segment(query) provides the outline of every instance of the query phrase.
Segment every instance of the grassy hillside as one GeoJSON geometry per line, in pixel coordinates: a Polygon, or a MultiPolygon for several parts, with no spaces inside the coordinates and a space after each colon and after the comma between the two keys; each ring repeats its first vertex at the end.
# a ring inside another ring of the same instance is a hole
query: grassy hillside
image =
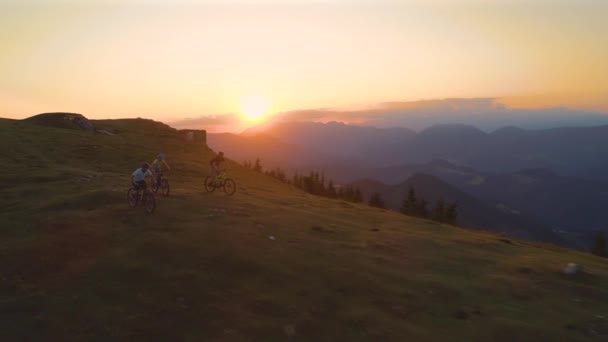
{"type": "Polygon", "coordinates": [[[272,179],[229,163],[230,173],[240,186],[234,197],[203,192],[201,179],[212,152],[203,146],[183,142],[174,131],[158,123],[142,120],[94,121],[96,127],[118,133],[112,137],[82,131],[45,127],[26,122],[0,120],[0,160],[4,166],[0,171],[0,329],[4,340],[72,340],[91,341],[124,340],[194,341],[206,340],[235,341],[249,340],[380,341],[472,341],[555,340],[586,341],[608,339],[608,263],[602,259],[566,249],[511,240],[484,233],[469,231],[359,205],[311,196],[272,179]],[[156,213],[147,216],[141,208],[129,209],[125,197],[130,171],[162,150],[173,169],[171,198],[158,198],[156,213]],[[581,263],[589,273],[570,278],[560,273],[567,262],[581,263]]]}

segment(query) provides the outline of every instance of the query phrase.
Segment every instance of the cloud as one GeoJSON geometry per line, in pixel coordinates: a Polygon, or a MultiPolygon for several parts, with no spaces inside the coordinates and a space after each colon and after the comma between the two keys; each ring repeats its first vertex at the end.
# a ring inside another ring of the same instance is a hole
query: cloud
{"type": "MultiPolygon", "coordinates": [[[[599,113],[566,108],[520,109],[509,108],[501,102],[499,98],[473,98],[467,99],[452,98],[448,99],[415,101],[407,102],[385,102],[372,106],[355,110],[342,110],[330,108],[301,109],[282,112],[272,115],[257,127],[262,128],[280,122],[329,122],[333,121],[346,123],[384,128],[393,127],[405,127],[416,130],[422,130],[436,124],[463,124],[475,126],[483,130],[490,131],[507,126],[513,126],[530,129],[539,129],[570,126],[588,126],[608,124],[608,115],[599,113]]],[[[236,132],[248,128],[237,114],[224,114],[222,115],[210,115],[180,120],[169,124],[176,128],[196,128],[205,129],[211,132],[231,131],[236,132]]]]}
{"type": "Polygon", "coordinates": [[[491,131],[507,126],[515,126],[532,129],[550,128],[564,126],[586,126],[608,124],[608,115],[598,113],[565,108],[525,109],[513,109],[500,102],[499,98],[472,98],[468,99],[456,98],[403,102],[385,102],[363,109],[346,111],[330,109],[323,109],[297,110],[280,113],[275,117],[273,121],[306,121],[325,122],[334,121],[362,125],[381,127],[406,127],[417,130],[422,130],[436,124],[462,124],[473,125],[484,130],[491,131]]]}
{"type": "Polygon", "coordinates": [[[335,121],[349,123],[366,124],[395,125],[400,126],[404,124],[403,120],[410,121],[418,116],[426,117],[449,113],[456,113],[461,112],[469,115],[484,112],[501,111],[505,109],[504,105],[498,103],[496,98],[474,98],[472,99],[457,99],[431,100],[404,102],[384,102],[368,108],[355,110],[342,110],[322,108],[320,109],[305,109],[289,111],[279,113],[273,117],[273,121],[277,122],[292,121],[305,121],[324,122],[335,121]]]}
{"type": "Polygon", "coordinates": [[[356,122],[364,122],[373,118],[373,113],[362,111],[346,111],[330,109],[308,109],[304,110],[296,110],[279,113],[273,117],[273,121],[283,122],[288,121],[308,121],[319,122],[338,121],[351,123],[356,122]]]}
{"type": "Polygon", "coordinates": [[[483,111],[504,109],[504,105],[498,102],[498,98],[455,98],[436,100],[426,100],[406,102],[385,102],[378,105],[380,111],[390,111],[394,110],[403,111],[429,112],[444,111],[483,111]]]}
{"type": "Polygon", "coordinates": [[[240,117],[236,114],[221,114],[217,115],[206,115],[195,118],[188,118],[168,123],[169,125],[175,128],[182,129],[186,128],[195,129],[208,129],[209,127],[226,126],[240,124],[240,117]]]}

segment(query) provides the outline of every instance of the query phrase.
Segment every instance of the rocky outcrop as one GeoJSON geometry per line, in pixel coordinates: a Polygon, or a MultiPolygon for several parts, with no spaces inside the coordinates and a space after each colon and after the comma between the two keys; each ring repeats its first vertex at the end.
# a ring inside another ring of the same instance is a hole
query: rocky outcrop
{"type": "Polygon", "coordinates": [[[45,113],[30,117],[24,120],[33,123],[46,126],[62,128],[75,129],[79,129],[93,132],[95,131],[95,127],[84,115],[76,113],[54,112],[56,113],[45,113]]]}

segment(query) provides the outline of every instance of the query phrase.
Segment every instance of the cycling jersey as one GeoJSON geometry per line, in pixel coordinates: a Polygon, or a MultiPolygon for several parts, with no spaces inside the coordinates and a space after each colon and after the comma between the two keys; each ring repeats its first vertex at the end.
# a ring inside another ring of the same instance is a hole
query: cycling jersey
{"type": "Polygon", "coordinates": [[[164,164],[167,169],[169,168],[167,164],[164,160],[155,159],[151,164],[151,169],[155,171],[154,172],[158,173],[162,171],[162,165],[164,164]]]}
{"type": "Polygon", "coordinates": [[[132,174],[134,183],[135,182],[139,182],[144,181],[146,177],[150,177],[153,175],[151,171],[149,169],[144,172],[142,169],[143,168],[137,168],[132,174]]]}

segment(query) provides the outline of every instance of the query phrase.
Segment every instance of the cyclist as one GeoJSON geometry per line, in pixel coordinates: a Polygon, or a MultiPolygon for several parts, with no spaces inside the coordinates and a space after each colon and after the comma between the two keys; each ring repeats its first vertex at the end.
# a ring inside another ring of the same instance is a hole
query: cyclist
{"type": "Polygon", "coordinates": [[[225,161],[223,152],[219,152],[219,154],[213,158],[210,162],[210,176],[213,177],[217,177],[220,173],[220,164],[225,161]]]}
{"type": "Polygon", "coordinates": [[[141,168],[136,169],[132,174],[131,179],[132,183],[136,190],[143,189],[144,191],[147,189],[147,185],[145,179],[148,177],[153,177],[153,175],[151,171],[150,170],[150,166],[148,163],[144,163],[141,168]]]}
{"type": "Polygon", "coordinates": [[[168,172],[170,169],[169,165],[168,165],[164,159],[165,159],[165,155],[161,152],[151,164],[152,171],[154,175],[154,181],[157,185],[160,181],[160,179],[163,172],[163,164],[168,172]]]}

